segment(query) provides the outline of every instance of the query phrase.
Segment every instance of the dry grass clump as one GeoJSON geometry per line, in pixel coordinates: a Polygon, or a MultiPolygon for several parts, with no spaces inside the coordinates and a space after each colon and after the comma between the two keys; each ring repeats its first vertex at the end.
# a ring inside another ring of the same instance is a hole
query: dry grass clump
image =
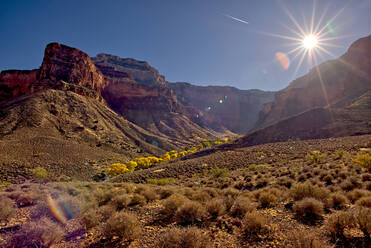
{"type": "Polygon", "coordinates": [[[355,223],[356,223],[354,216],[348,211],[341,211],[331,215],[328,219],[326,224],[326,228],[330,234],[333,240],[342,239],[346,239],[344,231],[347,229],[355,227],[355,223]]]}
{"type": "Polygon", "coordinates": [[[370,196],[371,196],[371,193],[367,190],[357,189],[355,189],[353,190],[348,193],[347,192],[347,197],[348,197],[350,201],[354,203],[355,202],[359,199],[363,197],[370,196]]]}
{"type": "Polygon", "coordinates": [[[249,212],[256,210],[256,206],[248,197],[240,196],[234,202],[230,210],[230,215],[234,217],[238,217],[240,218],[244,216],[249,212]]]}
{"type": "Polygon", "coordinates": [[[130,202],[129,206],[134,206],[138,205],[142,206],[146,204],[147,203],[147,199],[143,195],[135,193],[132,197],[130,202]]]}
{"type": "Polygon", "coordinates": [[[206,208],[208,212],[212,218],[215,218],[222,215],[226,212],[227,208],[225,203],[223,199],[221,198],[217,199],[213,199],[206,203],[206,208]]]}
{"type": "Polygon", "coordinates": [[[91,209],[85,213],[81,218],[82,222],[84,226],[87,230],[97,226],[101,223],[103,219],[103,215],[100,213],[98,209],[91,209]]]}
{"type": "Polygon", "coordinates": [[[122,195],[118,195],[113,198],[110,204],[114,205],[115,206],[117,210],[121,210],[126,207],[130,204],[132,199],[131,199],[130,195],[124,194],[122,195]]]}
{"type": "Polygon", "coordinates": [[[366,208],[371,208],[371,196],[364,196],[366,197],[362,197],[358,199],[355,203],[357,206],[368,207],[366,208]]]}
{"type": "Polygon", "coordinates": [[[319,201],[314,198],[305,198],[300,201],[296,202],[293,207],[293,209],[297,218],[307,223],[314,224],[316,220],[321,219],[324,212],[324,208],[323,203],[319,201]]]}
{"type": "Polygon", "coordinates": [[[288,239],[285,244],[285,247],[294,248],[321,248],[328,247],[328,246],[324,244],[312,233],[310,233],[302,231],[295,231],[297,230],[293,231],[289,234],[288,239]]]}
{"type": "Polygon", "coordinates": [[[309,183],[301,183],[294,185],[291,189],[291,194],[294,200],[296,201],[304,199],[309,197],[314,198],[321,201],[324,201],[327,197],[329,193],[327,189],[325,188],[312,185],[309,183]]]}
{"type": "Polygon", "coordinates": [[[155,247],[158,248],[207,248],[211,247],[211,243],[209,238],[207,235],[203,234],[201,230],[195,227],[186,228],[182,229],[178,228],[174,228],[169,231],[164,233],[160,236],[158,241],[155,247]]]}
{"type": "Polygon", "coordinates": [[[134,215],[129,213],[123,212],[117,212],[111,216],[103,226],[102,231],[104,235],[108,238],[113,238],[111,237],[117,236],[126,240],[130,240],[130,241],[134,240],[139,237],[142,231],[140,222],[137,219],[134,215]]]}
{"type": "Polygon", "coordinates": [[[185,202],[189,201],[189,199],[182,195],[178,194],[174,194],[172,195],[164,201],[162,213],[167,217],[172,217],[180,206],[182,206],[185,202]]]}
{"type": "Polygon", "coordinates": [[[203,221],[207,216],[207,212],[204,206],[201,204],[197,202],[192,201],[188,201],[183,204],[183,205],[179,207],[175,213],[175,219],[178,224],[185,225],[199,223],[203,221]]]}
{"type": "Polygon", "coordinates": [[[41,194],[36,189],[31,191],[26,192],[20,191],[14,191],[9,194],[9,198],[10,198],[16,201],[18,207],[24,207],[31,206],[37,203],[37,201],[41,198],[41,194]]]}
{"type": "Polygon", "coordinates": [[[4,221],[2,220],[7,220],[15,216],[17,211],[16,205],[14,201],[10,199],[6,196],[2,194],[1,196],[0,194],[0,222],[4,221]]]}
{"type": "Polygon", "coordinates": [[[260,203],[260,206],[264,208],[271,207],[275,206],[277,204],[278,200],[277,196],[274,194],[270,192],[264,192],[260,194],[258,199],[260,203]]]}
{"type": "Polygon", "coordinates": [[[252,212],[246,214],[242,221],[241,231],[244,238],[258,240],[260,239],[262,235],[268,236],[267,235],[270,230],[267,224],[267,222],[266,218],[262,215],[256,212],[252,212]]]}
{"type": "Polygon", "coordinates": [[[341,209],[345,208],[348,203],[349,205],[349,201],[347,197],[343,194],[339,192],[337,192],[330,194],[330,195],[326,202],[326,207],[329,208],[333,208],[338,210],[341,209]]]}
{"type": "Polygon", "coordinates": [[[65,232],[60,226],[49,219],[43,217],[41,220],[29,222],[23,225],[20,230],[15,233],[12,237],[9,243],[9,247],[17,248],[30,247],[49,247],[59,242],[64,238],[65,232]]]}

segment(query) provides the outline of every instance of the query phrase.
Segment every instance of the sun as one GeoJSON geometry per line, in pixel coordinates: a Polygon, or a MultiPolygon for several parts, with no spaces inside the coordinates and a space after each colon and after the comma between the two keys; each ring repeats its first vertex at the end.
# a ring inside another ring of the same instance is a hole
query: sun
{"type": "Polygon", "coordinates": [[[318,44],[318,39],[315,35],[311,34],[306,36],[305,36],[303,40],[302,41],[302,46],[306,49],[311,49],[315,48],[318,44]]]}

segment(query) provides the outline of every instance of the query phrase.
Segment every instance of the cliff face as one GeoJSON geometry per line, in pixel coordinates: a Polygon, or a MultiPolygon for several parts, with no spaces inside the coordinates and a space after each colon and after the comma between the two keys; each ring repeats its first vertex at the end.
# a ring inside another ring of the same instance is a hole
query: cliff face
{"type": "Polygon", "coordinates": [[[205,124],[215,129],[221,126],[223,126],[236,133],[245,133],[252,128],[258,118],[258,115],[264,104],[273,100],[275,92],[266,92],[258,90],[240,90],[232,87],[224,86],[209,86],[205,87],[192,85],[187,83],[169,83],[169,88],[171,88],[177,96],[180,101],[185,105],[191,106],[204,113],[203,120],[205,124]]]}
{"type": "Polygon", "coordinates": [[[50,89],[68,90],[79,94],[95,98],[101,100],[100,91],[107,85],[102,74],[96,70],[95,66],[88,55],[80,50],[57,43],[52,43],[46,46],[43,62],[39,69],[28,71],[13,70],[0,72],[0,101],[8,100],[12,98],[30,94],[43,90],[50,89]]]}
{"type": "Polygon", "coordinates": [[[9,99],[23,95],[33,93],[30,86],[38,80],[39,70],[35,69],[36,70],[14,70],[2,71],[0,74],[0,102],[9,99]]]}
{"type": "Polygon", "coordinates": [[[328,61],[314,68],[307,74],[295,80],[284,90],[277,92],[274,101],[266,105],[260,115],[255,128],[262,128],[285,118],[296,115],[305,111],[315,108],[335,105],[339,106],[350,101],[355,98],[360,96],[371,89],[371,35],[353,43],[345,54],[336,60],[328,61]]]}
{"type": "Polygon", "coordinates": [[[165,77],[159,74],[159,73],[156,69],[152,67],[146,62],[128,58],[121,58],[117,56],[102,53],[92,58],[97,68],[105,75],[112,78],[121,78],[130,76],[133,79],[140,84],[147,85],[166,85],[165,77]]]}

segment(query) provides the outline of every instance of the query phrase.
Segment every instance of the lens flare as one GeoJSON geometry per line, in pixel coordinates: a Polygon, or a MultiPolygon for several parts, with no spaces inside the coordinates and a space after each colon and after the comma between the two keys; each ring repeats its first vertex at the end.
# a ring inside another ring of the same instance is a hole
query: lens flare
{"type": "Polygon", "coordinates": [[[47,204],[50,210],[53,215],[59,222],[64,223],[68,220],[73,218],[74,217],[74,213],[71,206],[68,203],[68,202],[61,198],[57,199],[53,199],[49,194],[47,197],[47,204]]]}
{"type": "Polygon", "coordinates": [[[284,70],[288,70],[290,66],[290,60],[286,54],[281,52],[277,52],[276,54],[275,52],[275,56],[277,60],[280,64],[284,70]]]}
{"type": "Polygon", "coordinates": [[[302,42],[303,47],[307,49],[312,49],[316,47],[318,43],[318,39],[314,35],[310,34],[305,37],[304,38],[302,42]]]}

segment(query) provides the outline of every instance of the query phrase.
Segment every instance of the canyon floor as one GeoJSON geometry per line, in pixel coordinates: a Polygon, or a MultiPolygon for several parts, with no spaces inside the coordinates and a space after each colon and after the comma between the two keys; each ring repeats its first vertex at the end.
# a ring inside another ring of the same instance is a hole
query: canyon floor
{"type": "Polygon", "coordinates": [[[53,181],[32,179],[13,185],[2,180],[0,188],[0,247],[216,247],[369,247],[371,228],[371,173],[364,166],[370,165],[371,135],[318,140],[281,142],[243,148],[211,151],[161,164],[155,167],[124,174],[102,182],[82,181],[53,181]]]}

